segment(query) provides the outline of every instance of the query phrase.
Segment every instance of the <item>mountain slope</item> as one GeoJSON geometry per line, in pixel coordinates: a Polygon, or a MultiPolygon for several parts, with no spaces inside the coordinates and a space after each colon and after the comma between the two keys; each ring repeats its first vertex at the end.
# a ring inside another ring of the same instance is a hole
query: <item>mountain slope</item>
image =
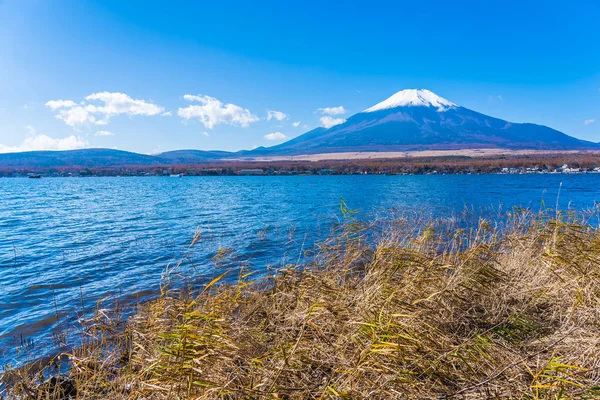
{"type": "Polygon", "coordinates": [[[517,149],[561,150],[568,149],[600,149],[598,144],[577,139],[545,126],[533,124],[512,123],[476,112],[455,104],[427,90],[408,89],[397,93],[380,103],[348,118],[346,122],[327,129],[321,128],[306,133],[283,144],[266,149],[264,153],[279,154],[300,154],[357,151],[398,151],[440,149],[496,148],[517,149]]]}

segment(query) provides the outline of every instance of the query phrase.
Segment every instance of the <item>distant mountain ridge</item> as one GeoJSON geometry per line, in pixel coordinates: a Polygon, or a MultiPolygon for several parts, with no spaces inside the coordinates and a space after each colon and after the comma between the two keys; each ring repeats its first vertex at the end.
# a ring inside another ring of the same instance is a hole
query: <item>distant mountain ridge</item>
{"type": "Polygon", "coordinates": [[[138,167],[185,164],[192,164],[204,161],[207,162],[227,158],[236,153],[221,151],[181,150],[171,151],[155,155],[149,155],[119,150],[98,148],[58,151],[38,151],[0,154],[0,168],[27,169],[27,168],[40,169],[73,167],[88,168],[138,167]]]}
{"type": "Polygon", "coordinates": [[[532,149],[537,150],[600,150],[600,144],[578,139],[548,127],[529,123],[513,123],[476,112],[454,103],[426,89],[407,89],[396,93],[383,101],[352,116],[342,123],[329,128],[317,128],[276,146],[231,152],[222,151],[182,150],[170,151],[155,155],[147,155],[111,149],[86,149],[66,151],[43,151],[0,154],[0,168],[120,167],[162,165],[195,164],[236,159],[251,159],[255,157],[290,156],[306,154],[351,152],[480,149],[488,148],[512,150],[532,149]]]}
{"type": "Polygon", "coordinates": [[[37,151],[17,153],[8,153],[0,154],[0,168],[52,168],[71,167],[75,166],[88,168],[133,165],[148,166],[162,163],[163,159],[159,157],[118,150],[99,148],[91,148],[89,149],[84,149],[60,151],[37,151]]]}

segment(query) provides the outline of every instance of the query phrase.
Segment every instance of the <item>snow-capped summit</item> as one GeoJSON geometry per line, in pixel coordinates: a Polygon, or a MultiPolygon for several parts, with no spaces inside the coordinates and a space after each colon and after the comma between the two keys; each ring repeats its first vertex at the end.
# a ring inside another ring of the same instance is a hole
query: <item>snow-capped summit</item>
{"type": "Polygon", "coordinates": [[[387,99],[363,111],[364,112],[373,112],[381,110],[399,107],[410,107],[414,106],[435,107],[439,111],[446,111],[447,109],[457,107],[457,105],[445,99],[426,89],[406,89],[396,93],[387,99]]]}

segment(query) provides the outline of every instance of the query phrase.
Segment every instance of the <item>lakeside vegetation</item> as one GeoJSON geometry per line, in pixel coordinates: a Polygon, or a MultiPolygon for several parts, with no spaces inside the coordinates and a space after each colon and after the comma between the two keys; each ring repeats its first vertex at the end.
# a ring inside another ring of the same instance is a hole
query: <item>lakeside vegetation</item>
{"type": "MultiPolygon", "coordinates": [[[[330,238],[313,249],[309,265],[289,265],[261,279],[241,265],[236,272],[215,268],[215,278],[201,287],[171,287],[168,278],[178,270],[167,270],[159,298],[141,305],[138,311],[125,322],[115,310],[98,309],[96,317],[86,323],[84,345],[50,363],[45,372],[55,375],[56,363],[68,358],[70,372],[49,380],[33,372],[33,366],[10,371],[3,377],[11,386],[6,398],[57,399],[71,396],[83,399],[170,399],[257,398],[283,399],[330,398],[335,399],[440,398],[591,399],[600,397],[600,231],[576,214],[515,212],[496,222],[480,219],[475,225],[456,219],[417,222],[402,218],[379,225],[366,225],[355,219],[352,211],[342,202],[343,223],[330,238]],[[230,274],[238,274],[233,283],[221,284],[230,274]]],[[[203,238],[196,236],[192,246],[203,238]]]]}
{"type": "Polygon", "coordinates": [[[311,175],[336,174],[341,175],[364,174],[445,174],[544,173],[563,172],[565,163],[574,172],[597,172],[600,168],[600,155],[593,153],[562,153],[552,154],[504,155],[480,157],[455,156],[415,157],[409,158],[306,161],[217,161],[194,164],[99,167],[89,168],[74,165],[66,167],[46,168],[0,168],[0,177],[26,176],[30,173],[39,173],[45,176],[162,176],[170,174],[179,174],[191,176],[214,176],[257,175],[311,175]],[[258,169],[262,172],[250,172],[258,169]]]}

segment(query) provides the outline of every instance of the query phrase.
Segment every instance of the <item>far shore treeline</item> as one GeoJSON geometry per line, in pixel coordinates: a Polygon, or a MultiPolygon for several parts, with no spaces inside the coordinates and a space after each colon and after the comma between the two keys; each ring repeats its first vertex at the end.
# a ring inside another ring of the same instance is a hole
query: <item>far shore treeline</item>
{"type": "Polygon", "coordinates": [[[335,175],[368,174],[455,174],[534,173],[573,173],[600,172],[600,154],[582,152],[578,153],[537,154],[519,155],[499,155],[484,157],[452,156],[340,160],[306,161],[295,160],[275,161],[210,161],[194,164],[182,164],[126,165],[95,167],[76,165],[53,167],[0,167],[0,177],[24,177],[31,173],[38,173],[46,177],[75,176],[162,176],[176,174],[191,176],[279,175],[335,175]]]}

